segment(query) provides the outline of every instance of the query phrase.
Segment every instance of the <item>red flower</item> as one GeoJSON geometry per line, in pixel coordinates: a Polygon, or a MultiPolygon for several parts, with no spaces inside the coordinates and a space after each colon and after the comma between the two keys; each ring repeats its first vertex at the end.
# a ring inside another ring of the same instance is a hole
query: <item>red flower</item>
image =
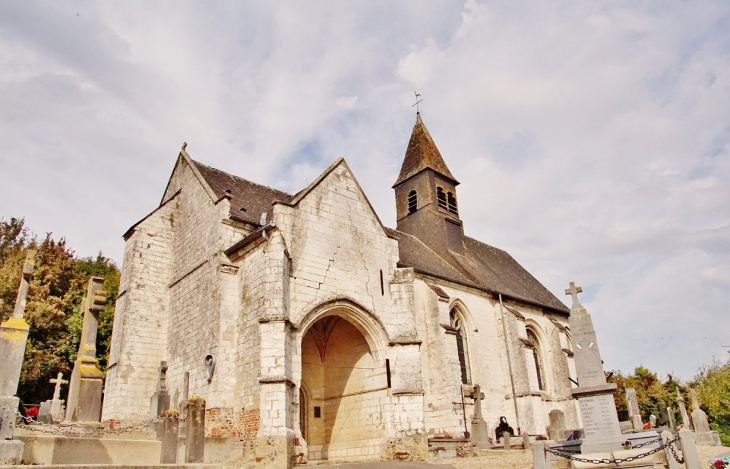
{"type": "Polygon", "coordinates": [[[725,465],[722,460],[716,460],[713,464],[713,466],[717,469],[722,469],[726,466],[725,465]]]}
{"type": "Polygon", "coordinates": [[[39,413],[39,411],[38,407],[34,406],[32,406],[26,410],[26,415],[29,417],[37,417],[39,413]]]}

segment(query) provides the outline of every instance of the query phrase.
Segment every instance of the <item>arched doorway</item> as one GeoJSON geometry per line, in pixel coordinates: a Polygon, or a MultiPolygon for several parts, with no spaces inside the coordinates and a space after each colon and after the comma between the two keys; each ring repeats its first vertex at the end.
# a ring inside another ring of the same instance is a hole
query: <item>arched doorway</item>
{"type": "Polygon", "coordinates": [[[307,392],[303,396],[306,404],[300,411],[300,427],[307,444],[310,460],[359,456],[365,459],[368,455],[377,456],[384,431],[382,404],[387,398],[387,380],[384,360],[379,360],[365,336],[366,332],[357,327],[343,315],[334,314],[320,318],[305,330],[301,343],[302,375],[302,386],[307,392]]]}

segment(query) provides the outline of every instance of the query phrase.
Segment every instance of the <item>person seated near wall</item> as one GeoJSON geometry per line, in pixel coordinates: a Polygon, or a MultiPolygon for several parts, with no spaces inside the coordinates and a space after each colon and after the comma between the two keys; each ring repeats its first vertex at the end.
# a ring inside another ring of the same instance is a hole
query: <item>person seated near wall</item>
{"type": "Polygon", "coordinates": [[[499,426],[495,429],[496,439],[498,442],[502,437],[504,432],[508,432],[512,437],[515,436],[513,428],[509,425],[505,416],[501,416],[499,426]]]}

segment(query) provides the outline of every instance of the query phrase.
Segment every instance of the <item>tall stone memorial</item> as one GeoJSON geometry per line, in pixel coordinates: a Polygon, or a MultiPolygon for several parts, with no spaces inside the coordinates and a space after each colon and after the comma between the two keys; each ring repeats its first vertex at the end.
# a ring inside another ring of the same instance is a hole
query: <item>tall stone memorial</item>
{"type": "Polygon", "coordinates": [[[103,375],[98,365],[96,357],[96,341],[98,326],[98,314],[105,309],[106,294],[103,290],[104,279],[99,277],[92,277],[89,281],[86,296],[82,303],[83,324],[79,350],[70,381],[65,420],[74,422],[79,421],[96,422],[100,421],[103,375]]]}
{"type": "Polygon", "coordinates": [[[2,357],[2,365],[0,369],[0,405],[8,407],[13,412],[17,411],[20,399],[15,396],[17,391],[29,329],[28,325],[24,319],[24,313],[29,285],[34,269],[36,251],[28,251],[24,264],[19,288],[13,314],[9,319],[0,325],[0,357],[2,357]]]}
{"type": "Polygon", "coordinates": [[[576,287],[572,281],[565,293],[572,296],[573,302],[570,314],[569,323],[573,338],[574,352],[574,359],[579,387],[572,390],[573,397],[577,398],[583,423],[585,437],[581,447],[581,453],[588,453],[621,450],[622,437],[613,394],[617,386],[606,382],[605,375],[596,336],[591,317],[579,301],[577,295],[582,291],[582,287],[576,287]]]}
{"type": "Polygon", "coordinates": [[[13,315],[6,321],[0,324],[0,465],[20,464],[25,444],[18,440],[12,440],[15,426],[15,417],[19,404],[19,399],[16,395],[20,376],[29,329],[24,317],[27,295],[34,268],[36,251],[30,250],[26,255],[13,315]]]}

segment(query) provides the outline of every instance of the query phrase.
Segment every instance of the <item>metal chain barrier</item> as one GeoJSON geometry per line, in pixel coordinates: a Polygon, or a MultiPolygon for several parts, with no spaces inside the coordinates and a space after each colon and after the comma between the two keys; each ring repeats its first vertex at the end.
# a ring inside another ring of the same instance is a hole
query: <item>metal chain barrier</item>
{"type": "Polygon", "coordinates": [[[683,457],[679,457],[677,453],[673,444],[672,445],[673,442],[678,440],[678,438],[674,439],[676,440],[671,441],[669,445],[668,446],[672,455],[676,461],[680,464],[684,464],[684,459],[683,457]]]}
{"type": "Polygon", "coordinates": [[[650,440],[646,442],[635,445],[632,445],[630,441],[627,440],[624,444],[624,446],[629,445],[631,450],[632,449],[636,449],[652,444],[661,442],[661,438],[660,440],[659,438],[654,440],[650,440]]]}
{"type": "MultiPolygon", "coordinates": [[[[664,444],[658,447],[641,454],[624,458],[614,459],[602,458],[604,459],[595,459],[581,458],[573,454],[566,453],[545,447],[545,451],[553,454],[559,457],[580,462],[594,464],[621,464],[621,463],[634,461],[656,453],[668,447],[673,455],[673,456],[680,464],[684,462],[684,459],[679,457],[676,452],[673,445],[675,442],[680,441],[678,437],[668,441],[664,444]]],[[[659,442],[661,440],[651,440],[631,448],[634,449],[650,444],[659,442]]]]}

